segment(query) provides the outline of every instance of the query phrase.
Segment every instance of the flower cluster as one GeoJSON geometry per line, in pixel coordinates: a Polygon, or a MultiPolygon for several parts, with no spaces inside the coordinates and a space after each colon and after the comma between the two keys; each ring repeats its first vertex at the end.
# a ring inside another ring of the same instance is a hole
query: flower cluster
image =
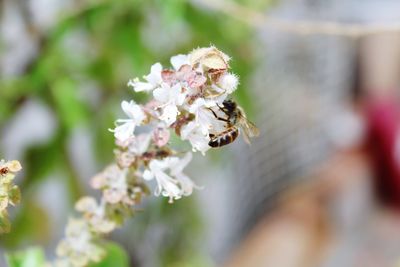
{"type": "Polygon", "coordinates": [[[22,168],[19,162],[15,160],[9,161],[0,160],[0,234],[9,232],[11,226],[7,209],[9,205],[17,205],[20,201],[20,191],[18,187],[12,183],[15,176],[16,172],[20,171],[22,168]]]}
{"type": "Polygon", "coordinates": [[[170,202],[192,194],[194,189],[199,188],[183,171],[193,157],[191,152],[184,153],[176,151],[169,145],[171,132],[175,132],[180,139],[190,142],[193,152],[200,151],[203,155],[209,149],[210,135],[223,131],[225,126],[216,116],[223,116],[220,107],[225,99],[238,87],[238,76],[228,72],[230,58],[214,47],[196,49],[187,55],[178,55],[171,58],[172,69],[164,69],[160,63],[153,64],[149,73],[142,80],[136,79],[130,80],[128,84],[136,92],[147,92],[153,96],[146,104],[137,104],[133,100],[121,102],[121,108],[127,117],[117,120],[115,129],[110,129],[116,138],[115,162],[91,180],[91,187],[102,191],[100,203],[91,197],[83,197],[76,205],[76,210],[82,213],[82,218],[69,221],[65,235],[56,252],[61,257],[60,266],[67,266],[66,262],[72,266],[85,266],[88,262],[98,260],[104,252],[98,238],[112,231],[134,212],[134,208],[149,191],[147,182],[154,181],[154,195],[168,198],[170,202]]]}
{"type": "Polygon", "coordinates": [[[194,151],[199,151],[204,154],[210,147],[208,145],[210,133],[219,131],[223,125],[215,117],[211,110],[217,115],[220,111],[217,107],[237,88],[238,80],[237,76],[228,72],[230,58],[214,47],[196,49],[188,55],[178,55],[171,58],[172,69],[163,69],[160,63],[153,64],[150,74],[144,77],[145,82],[136,79],[129,81],[128,85],[132,87],[136,93],[143,91],[152,93],[154,99],[146,105],[140,106],[131,101],[128,109],[128,103],[123,102],[122,107],[129,119],[117,121],[123,123],[114,129],[115,137],[121,142],[125,142],[134,135],[135,126],[145,124],[156,120],[159,128],[172,128],[182,139],[190,142],[194,151]]]}
{"type": "Polygon", "coordinates": [[[57,260],[54,266],[60,267],[83,266],[87,266],[91,262],[98,262],[105,254],[105,252],[99,244],[98,237],[94,236],[92,231],[87,221],[83,219],[70,219],[67,226],[65,233],[67,237],[59,243],[56,251],[58,256],[66,258],[57,260]]]}

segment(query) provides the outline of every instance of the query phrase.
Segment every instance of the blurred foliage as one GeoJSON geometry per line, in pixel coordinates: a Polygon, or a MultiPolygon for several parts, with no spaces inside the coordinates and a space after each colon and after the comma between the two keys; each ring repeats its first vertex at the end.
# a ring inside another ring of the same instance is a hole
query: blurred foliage
{"type": "Polygon", "coordinates": [[[87,267],[107,267],[111,266],[116,267],[128,267],[129,265],[129,261],[128,256],[125,251],[125,250],[115,243],[111,242],[109,242],[104,246],[106,251],[106,257],[102,259],[102,261],[98,263],[91,264],[87,267]]]}
{"type": "MultiPolygon", "coordinates": [[[[51,227],[43,227],[46,223],[47,213],[34,201],[35,191],[53,172],[62,173],[66,177],[64,181],[70,197],[69,202],[71,206],[76,199],[84,193],[80,180],[89,180],[89,177],[79,177],[71,161],[68,151],[68,142],[74,130],[79,127],[88,129],[94,141],[94,151],[97,158],[98,166],[105,166],[113,157],[114,138],[107,130],[120,113],[119,106],[122,99],[133,98],[138,101],[144,100],[145,95],[133,93],[126,85],[128,79],[147,74],[152,64],[158,61],[169,66],[169,56],[190,51],[196,47],[206,46],[213,44],[233,58],[231,65],[233,71],[241,77],[241,84],[235,96],[240,104],[251,112],[251,100],[248,92],[249,80],[255,66],[254,42],[255,38],[254,32],[237,20],[184,0],[107,0],[97,1],[87,0],[75,1],[76,5],[73,9],[64,11],[57,22],[48,30],[42,30],[29,19],[25,18],[33,38],[38,44],[38,52],[23,68],[20,75],[0,78],[0,132],[3,132],[16,113],[28,100],[39,100],[48,108],[56,118],[57,126],[56,131],[47,143],[37,144],[26,148],[24,158],[20,159],[25,168],[25,178],[21,186],[24,202],[18,214],[14,218],[14,232],[2,239],[0,245],[8,247],[17,247],[22,244],[45,243],[43,239],[48,237],[51,227]]],[[[154,201],[143,214],[137,216],[134,224],[137,229],[145,229],[161,219],[166,228],[171,227],[183,234],[168,233],[159,255],[162,255],[162,261],[165,266],[200,266],[198,265],[183,265],[179,263],[190,258],[198,260],[196,239],[201,232],[199,215],[193,200],[181,200],[171,206],[163,199],[154,201]]],[[[250,0],[237,1],[254,8],[264,8],[272,1],[250,0]]],[[[23,7],[28,1],[16,1],[23,7]]],[[[37,250],[26,253],[32,253],[31,257],[35,257],[37,250]]],[[[8,260],[19,259],[13,257],[8,260]]]]}
{"type": "Polygon", "coordinates": [[[11,253],[6,254],[6,259],[8,266],[9,267],[41,267],[45,266],[45,261],[46,261],[44,253],[42,249],[37,247],[33,247],[26,250],[17,252],[11,253]]]}
{"type": "MultiPolygon", "coordinates": [[[[28,249],[11,253],[6,253],[6,261],[9,267],[42,267],[46,266],[46,258],[43,249],[37,247],[33,247],[28,249]]],[[[112,242],[107,242],[104,246],[107,255],[101,262],[94,264],[89,265],[88,267],[129,267],[129,260],[127,255],[123,248],[116,244],[112,242]]]]}

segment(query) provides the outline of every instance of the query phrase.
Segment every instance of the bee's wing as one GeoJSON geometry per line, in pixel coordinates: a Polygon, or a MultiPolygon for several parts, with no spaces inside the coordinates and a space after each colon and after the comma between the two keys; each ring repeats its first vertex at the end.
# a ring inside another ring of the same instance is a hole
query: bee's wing
{"type": "Polygon", "coordinates": [[[250,121],[245,117],[241,115],[238,122],[241,130],[242,130],[243,136],[244,139],[247,144],[250,144],[250,138],[256,137],[259,136],[260,132],[258,128],[255,125],[255,124],[250,121]]]}

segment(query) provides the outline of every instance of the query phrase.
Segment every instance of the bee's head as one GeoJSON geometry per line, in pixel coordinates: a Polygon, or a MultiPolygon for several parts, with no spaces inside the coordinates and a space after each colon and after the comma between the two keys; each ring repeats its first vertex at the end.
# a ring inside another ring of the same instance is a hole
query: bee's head
{"type": "Polygon", "coordinates": [[[224,108],[229,112],[234,112],[232,111],[236,110],[237,106],[237,104],[233,101],[230,99],[226,100],[224,100],[223,103],[224,108]]]}

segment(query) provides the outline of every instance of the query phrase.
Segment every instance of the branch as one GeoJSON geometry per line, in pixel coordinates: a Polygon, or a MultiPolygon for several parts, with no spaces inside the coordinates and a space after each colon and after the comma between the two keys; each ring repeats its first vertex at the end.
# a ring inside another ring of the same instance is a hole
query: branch
{"type": "Polygon", "coordinates": [[[385,33],[400,33],[400,22],[396,22],[384,24],[379,23],[366,25],[360,24],[341,23],[330,21],[312,21],[306,20],[292,21],[271,17],[257,11],[245,7],[232,1],[224,0],[193,0],[196,2],[204,5],[214,10],[235,18],[253,27],[265,27],[284,32],[302,35],[334,35],[358,38],[364,36],[385,33]]]}

